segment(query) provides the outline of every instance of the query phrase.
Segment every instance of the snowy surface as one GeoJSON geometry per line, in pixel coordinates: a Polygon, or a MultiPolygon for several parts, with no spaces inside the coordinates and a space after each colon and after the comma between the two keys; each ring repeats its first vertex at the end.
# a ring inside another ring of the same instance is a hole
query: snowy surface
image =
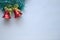
{"type": "Polygon", "coordinates": [[[27,2],[25,8],[23,12],[23,14],[21,18],[17,19],[14,18],[14,15],[12,15],[12,17],[10,21],[7,21],[2,18],[3,14],[0,10],[0,40],[60,40],[60,0],[27,0],[27,2]]]}

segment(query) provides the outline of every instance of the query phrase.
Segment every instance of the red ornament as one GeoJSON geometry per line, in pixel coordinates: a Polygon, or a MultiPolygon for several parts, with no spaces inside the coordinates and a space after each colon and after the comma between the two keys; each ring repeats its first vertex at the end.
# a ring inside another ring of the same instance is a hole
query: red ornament
{"type": "Polygon", "coordinates": [[[10,14],[8,10],[7,9],[4,14],[3,18],[8,19],[12,18],[10,16],[10,14]]]}
{"type": "Polygon", "coordinates": [[[16,9],[14,9],[15,18],[17,18],[21,16],[22,14],[20,10],[16,9]]]}

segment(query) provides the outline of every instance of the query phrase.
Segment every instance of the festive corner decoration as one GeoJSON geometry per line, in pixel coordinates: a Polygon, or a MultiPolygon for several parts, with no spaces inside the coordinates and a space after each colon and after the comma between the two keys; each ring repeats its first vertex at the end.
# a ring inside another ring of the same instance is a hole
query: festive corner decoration
{"type": "Polygon", "coordinates": [[[11,14],[13,13],[14,14],[14,18],[16,18],[21,17],[22,13],[23,12],[21,12],[24,6],[25,2],[25,0],[0,0],[0,9],[4,11],[3,18],[7,19],[11,19],[11,14]]]}

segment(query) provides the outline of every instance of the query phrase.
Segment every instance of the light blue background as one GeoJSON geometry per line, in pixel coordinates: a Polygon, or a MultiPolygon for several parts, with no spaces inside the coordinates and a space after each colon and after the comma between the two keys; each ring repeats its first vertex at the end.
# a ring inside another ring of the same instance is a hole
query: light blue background
{"type": "Polygon", "coordinates": [[[25,8],[23,12],[23,14],[21,18],[17,19],[14,18],[14,15],[12,15],[12,19],[9,21],[7,21],[2,18],[3,14],[0,10],[0,40],[60,40],[60,0],[27,0],[27,2],[25,8]]]}

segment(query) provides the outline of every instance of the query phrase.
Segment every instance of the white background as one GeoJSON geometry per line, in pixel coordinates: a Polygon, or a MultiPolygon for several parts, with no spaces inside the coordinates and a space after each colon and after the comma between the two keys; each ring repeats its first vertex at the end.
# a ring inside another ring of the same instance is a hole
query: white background
{"type": "Polygon", "coordinates": [[[11,17],[10,21],[7,21],[2,18],[3,14],[0,10],[0,40],[60,40],[60,0],[27,0],[27,2],[25,8],[23,12],[23,14],[21,18],[17,19],[14,18],[14,15],[12,15],[12,19],[11,17]]]}

